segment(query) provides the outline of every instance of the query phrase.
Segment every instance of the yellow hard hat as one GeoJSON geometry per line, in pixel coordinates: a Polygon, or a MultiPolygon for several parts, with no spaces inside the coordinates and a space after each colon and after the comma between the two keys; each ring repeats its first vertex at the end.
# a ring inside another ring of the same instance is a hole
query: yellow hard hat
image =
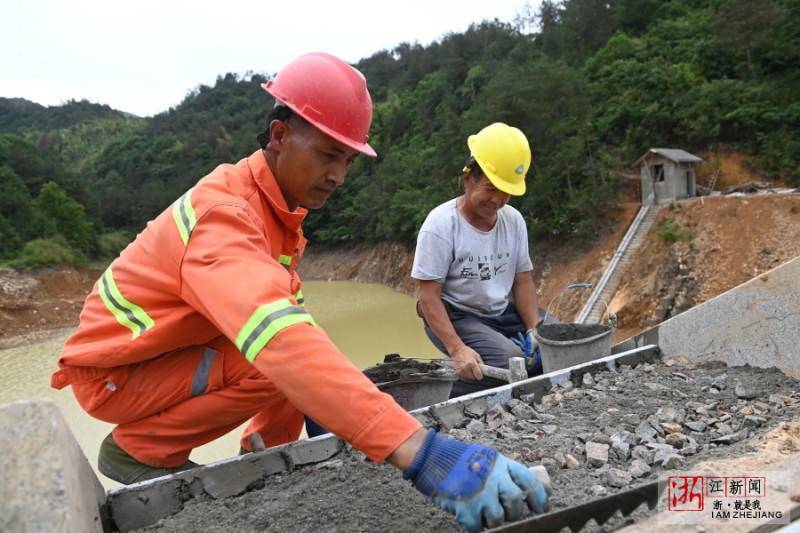
{"type": "Polygon", "coordinates": [[[519,196],[524,194],[526,189],[525,176],[529,168],[531,160],[531,153],[528,141],[525,136],[519,129],[497,122],[486,127],[476,134],[468,137],[468,145],[473,156],[489,179],[496,188],[510,195],[519,196]]]}

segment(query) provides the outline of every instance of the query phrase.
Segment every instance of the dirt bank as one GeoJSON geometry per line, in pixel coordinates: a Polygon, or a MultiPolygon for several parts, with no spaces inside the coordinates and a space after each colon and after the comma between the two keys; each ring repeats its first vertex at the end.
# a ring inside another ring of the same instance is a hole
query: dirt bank
{"type": "Polygon", "coordinates": [[[27,271],[18,271],[7,268],[0,268],[0,349],[39,342],[50,338],[63,331],[77,326],[79,315],[85,299],[102,270],[67,268],[40,269],[27,271]]]}

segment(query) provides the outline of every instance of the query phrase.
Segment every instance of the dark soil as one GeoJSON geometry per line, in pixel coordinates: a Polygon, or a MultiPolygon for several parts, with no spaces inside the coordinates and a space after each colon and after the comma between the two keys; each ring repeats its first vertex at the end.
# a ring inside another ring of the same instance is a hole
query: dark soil
{"type": "Polygon", "coordinates": [[[537,332],[540,337],[548,340],[562,342],[576,341],[589,338],[609,332],[610,326],[599,324],[587,324],[569,323],[567,324],[542,324],[537,327],[537,332]]]}
{"type": "Polygon", "coordinates": [[[396,402],[407,410],[412,410],[445,401],[449,398],[452,387],[457,378],[452,361],[442,359],[436,360],[412,358],[404,358],[397,354],[386,355],[384,362],[367,368],[362,371],[377,385],[380,390],[393,396],[396,402]]]}
{"type": "Polygon", "coordinates": [[[433,360],[413,358],[405,358],[394,354],[385,356],[384,362],[364,369],[363,372],[373,383],[380,384],[405,380],[434,379],[453,377],[455,373],[452,365],[449,360],[433,360]]]}
{"type": "MultiPolygon", "coordinates": [[[[467,418],[448,434],[460,440],[490,445],[526,466],[545,465],[552,482],[551,510],[555,511],[654,480],[671,471],[685,471],[710,460],[736,458],[737,465],[746,465],[749,456],[763,466],[796,454],[800,446],[800,383],[775,369],[728,367],[721,363],[696,365],[678,359],[575,376],[577,382],[558,387],[535,403],[530,398],[512,399],[507,406],[497,406],[481,417],[467,418]]],[[[347,448],[329,461],[264,478],[263,483],[241,496],[216,501],[207,497],[191,500],[181,512],[139,531],[256,532],[363,532],[386,531],[405,533],[462,531],[454,519],[413,489],[392,466],[373,464],[360,453],[347,448]]],[[[629,517],[614,516],[603,526],[589,524],[584,531],[614,531],[656,513],[642,506],[629,517]]]]}

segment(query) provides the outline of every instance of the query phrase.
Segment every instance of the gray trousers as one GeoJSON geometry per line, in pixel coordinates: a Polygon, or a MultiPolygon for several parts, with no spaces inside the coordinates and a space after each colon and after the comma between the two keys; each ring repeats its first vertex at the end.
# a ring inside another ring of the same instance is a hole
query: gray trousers
{"type": "MultiPolygon", "coordinates": [[[[520,347],[508,338],[519,333],[525,334],[526,327],[512,302],[502,314],[496,317],[485,317],[456,310],[447,313],[460,340],[479,354],[486,365],[507,369],[509,357],[523,357],[524,355],[520,347]]],[[[451,398],[508,384],[508,382],[485,376],[482,381],[460,378],[454,384],[451,393],[451,398]]],[[[434,345],[447,357],[447,352],[442,342],[423,319],[425,333],[434,345]]],[[[547,314],[541,307],[538,314],[548,323],[559,322],[555,318],[547,314]]]]}

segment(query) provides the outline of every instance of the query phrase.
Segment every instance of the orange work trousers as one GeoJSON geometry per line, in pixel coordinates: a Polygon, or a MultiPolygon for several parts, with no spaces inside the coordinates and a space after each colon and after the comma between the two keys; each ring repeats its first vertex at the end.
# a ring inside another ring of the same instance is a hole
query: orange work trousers
{"type": "MultiPolygon", "coordinates": [[[[102,380],[72,385],[75,396],[82,407],[93,417],[117,425],[113,431],[114,440],[128,453],[142,463],[156,467],[175,467],[185,463],[193,449],[221,437],[252,418],[240,440],[246,448],[247,436],[255,431],[261,435],[267,448],[299,439],[305,416],[226,339],[220,338],[204,346],[192,346],[168,353],[152,360],[116,368],[102,380]]],[[[233,456],[239,451],[231,450],[233,456]]]]}

